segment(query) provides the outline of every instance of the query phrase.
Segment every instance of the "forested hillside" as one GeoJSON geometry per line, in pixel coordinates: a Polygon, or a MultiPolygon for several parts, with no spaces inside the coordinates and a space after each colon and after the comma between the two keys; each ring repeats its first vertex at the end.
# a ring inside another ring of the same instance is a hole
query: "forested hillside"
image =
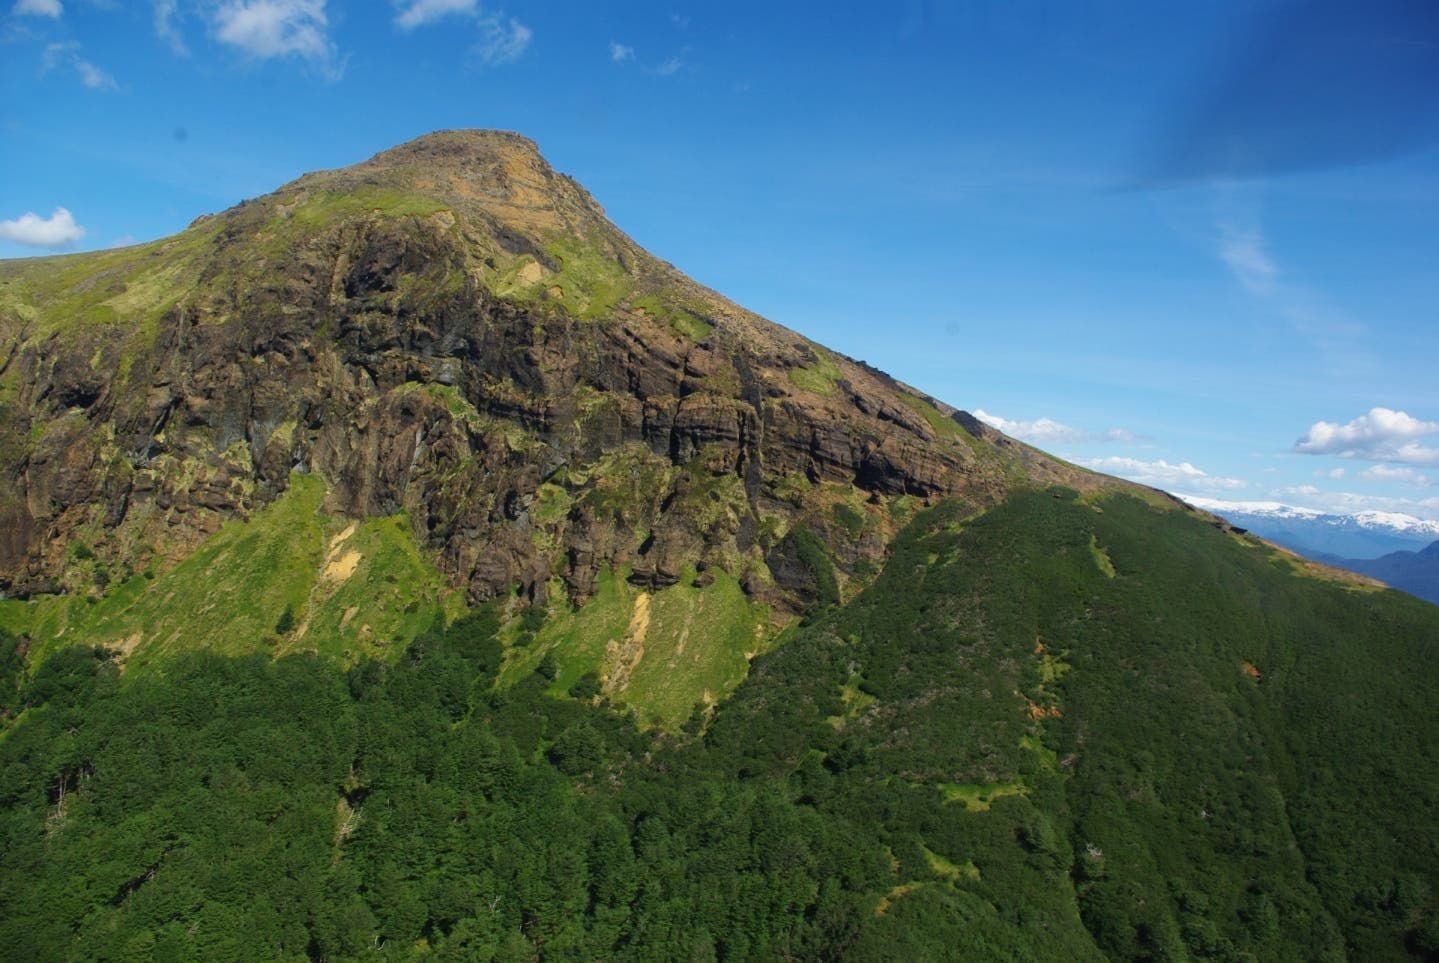
{"type": "Polygon", "coordinates": [[[27,672],[21,642],[6,636],[0,767],[0,954],[9,959],[752,959],[1411,959],[1439,955],[1439,713],[1432,694],[1439,619],[1433,606],[1314,568],[1157,499],[1057,489],[1019,491],[992,509],[956,498],[917,514],[900,533],[881,572],[851,600],[830,597],[756,662],[736,693],[669,734],[616,710],[590,675],[557,690],[555,657],[503,674],[533,641],[505,631],[501,601],[420,634],[397,661],[181,651],[141,672],[78,640],[27,672]]]}

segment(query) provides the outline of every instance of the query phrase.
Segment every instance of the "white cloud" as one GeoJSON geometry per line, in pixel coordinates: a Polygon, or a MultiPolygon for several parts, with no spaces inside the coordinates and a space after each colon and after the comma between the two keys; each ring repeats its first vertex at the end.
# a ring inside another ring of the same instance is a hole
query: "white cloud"
{"type": "Polygon", "coordinates": [[[1259,229],[1242,229],[1229,222],[1219,223],[1219,255],[1243,286],[1252,293],[1264,295],[1274,293],[1279,272],[1277,266],[1267,252],[1263,235],[1259,229]]]}
{"type": "Polygon", "coordinates": [[[120,248],[130,246],[138,243],[136,238],[132,234],[126,233],[115,238],[110,244],[110,248],[120,248]]]}
{"type": "Polygon", "coordinates": [[[1412,467],[1377,464],[1366,469],[1358,474],[1362,477],[1370,480],[1381,481],[1396,481],[1416,487],[1426,488],[1431,486],[1433,482],[1429,477],[1412,467]]]}
{"type": "Polygon", "coordinates": [[[1401,463],[1420,465],[1439,465],[1439,448],[1428,447],[1415,443],[1409,443],[1401,446],[1395,450],[1389,460],[1401,463]]]}
{"type": "Polygon", "coordinates": [[[214,13],[213,26],[216,39],[236,48],[257,59],[269,59],[290,56],[296,56],[318,62],[327,62],[333,60],[335,49],[329,38],[325,0],[229,0],[214,13]]]}
{"type": "Polygon", "coordinates": [[[57,207],[48,219],[40,217],[32,212],[28,212],[13,220],[0,221],[0,238],[27,246],[51,249],[61,249],[72,245],[82,239],[87,233],[86,229],[77,223],[70,211],[63,207],[57,207]]]}
{"type": "Polygon", "coordinates": [[[684,62],[680,57],[676,56],[667,59],[653,69],[653,73],[663,77],[671,76],[680,71],[684,66],[684,62]]]}
{"type": "Polygon", "coordinates": [[[1148,462],[1128,457],[1111,456],[1097,459],[1076,459],[1078,463],[1094,469],[1158,488],[1170,489],[1178,487],[1211,491],[1230,491],[1247,487],[1247,483],[1240,479],[1220,476],[1212,476],[1188,462],[1170,463],[1162,459],[1148,462]]]}
{"type": "Polygon", "coordinates": [[[626,61],[634,59],[635,54],[634,47],[613,41],[609,43],[609,51],[611,60],[616,63],[622,63],[626,61]]]}
{"type": "Polygon", "coordinates": [[[153,0],[153,24],[156,35],[171,47],[172,51],[181,56],[188,56],[189,52],[175,23],[178,12],[178,0],[153,0]]]}
{"type": "Polygon", "coordinates": [[[92,89],[117,89],[117,85],[111,75],[97,67],[89,61],[81,59],[75,59],[74,66],[84,85],[92,89]]]}
{"type": "Polygon", "coordinates": [[[1376,407],[1345,424],[1319,420],[1294,444],[1294,450],[1301,453],[1336,455],[1340,457],[1424,465],[1439,464],[1439,448],[1424,447],[1417,439],[1439,432],[1439,422],[1416,419],[1405,412],[1376,407]]]}
{"type": "Polygon", "coordinates": [[[63,6],[60,0],[18,0],[11,11],[18,16],[41,16],[57,19],[63,14],[63,6]]]}
{"type": "Polygon", "coordinates": [[[1045,417],[1030,421],[1013,420],[989,413],[977,408],[974,412],[976,418],[1009,435],[1037,445],[1051,445],[1100,441],[1125,444],[1133,444],[1143,441],[1143,437],[1123,428],[1112,428],[1098,435],[1045,417]]]}
{"type": "Polygon", "coordinates": [[[480,19],[479,24],[481,39],[474,49],[482,61],[489,66],[496,66],[515,62],[523,55],[532,38],[532,30],[514,18],[501,15],[491,15],[480,19]]]}
{"type": "Polygon", "coordinates": [[[79,55],[80,44],[73,42],[68,43],[50,43],[43,51],[41,72],[46,73],[63,65],[72,68],[85,86],[91,89],[102,90],[118,90],[115,80],[110,74],[79,55]]]}
{"type": "Polygon", "coordinates": [[[475,16],[478,12],[478,0],[407,0],[396,5],[402,8],[393,21],[401,30],[410,30],[434,22],[447,16],[475,16]]]}
{"type": "Polygon", "coordinates": [[[976,409],[974,413],[976,418],[1003,432],[1019,439],[1037,444],[1053,444],[1082,442],[1089,439],[1088,433],[1046,417],[1041,417],[1032,421],[1013,420],[989,413],[981,409],[976,409]]]}

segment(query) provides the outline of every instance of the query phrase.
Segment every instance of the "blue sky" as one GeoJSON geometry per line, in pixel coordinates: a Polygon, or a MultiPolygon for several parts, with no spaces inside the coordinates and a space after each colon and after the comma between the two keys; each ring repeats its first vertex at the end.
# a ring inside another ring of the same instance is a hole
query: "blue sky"
{"type": "Polygon", "coordinates": [[[588,186],[617,224],[661,257],[755,310],[1067,457],[1179,492],[1335,509],[1389,509],[1439,519],[1439,133],[1431,104],[1439,102],[1438,17],[1419,0],[1210,2],[1205,4],[903,1],[891,4],[478,3],[473,0],[17,0],[3,0],[0,31],[0,258],[150,240],[313,169],[345,165],[437,127],[500,127],[528,133],[555,166],[588,186]]]}

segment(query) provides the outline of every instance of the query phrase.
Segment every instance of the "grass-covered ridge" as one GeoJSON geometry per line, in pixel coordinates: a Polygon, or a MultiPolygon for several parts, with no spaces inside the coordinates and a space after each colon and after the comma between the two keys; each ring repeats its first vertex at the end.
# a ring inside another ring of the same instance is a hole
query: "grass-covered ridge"
{"type": "Polygon", "coordinates": [[[261,236],[310,232],[358,215],[377,214],[389,217],[425,217],[448,210],[448,205],[437,198],[410,190],[376,185],[368,185],[363,187],[303,193],[287,203],[280,204],[276,214],[265,227],[261,236]]]}
{"type": "Polygon", "coordinates": [[[107,251],[0,262],[0,316],[9,314],[31,325],[35,334],[79,327],[113,324],[120,321],[148,323],[173,306],[199,277],[199,258],[213,242],[213,231],[200,225],[169,239],[107,251]]]}

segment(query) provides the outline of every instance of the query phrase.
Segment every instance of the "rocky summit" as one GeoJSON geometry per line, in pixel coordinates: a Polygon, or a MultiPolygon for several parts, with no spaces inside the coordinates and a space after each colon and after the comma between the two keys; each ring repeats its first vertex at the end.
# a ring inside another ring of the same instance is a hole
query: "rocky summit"
{"type": "Polygon", "coordinates": [[[1119,484],[1060,463],[881,373],[743,310],[645,251],[614,226],[584,188],[552,169],[528,138],[495,131],[446,131],[423,137],[349,168],[308,174],[270,194],[200,220],[172,238],[117,251],[4,263],[0,276],[0,587],[12,596],[92,589],[68,552],[78,537],[113,572],[178,561],[232,518],[245,518],[285,493],[294,472],[315,473],[327,480],[326,510],[358,518],[406,513],[415,536],[473,603],[513,591],[539,602],[560,588],[575,603],[590,597],[602,572],[622,569],[634,583],[672,585],[690,568],[731,573],[751,596],[793,611],[805,608],[819,591],[804,545],[817,539],[833,559],[839,580],[864,579],[884,557],[904,505],[955,495],[988,506],[1015,487],[1061,481],[1079,488],[1119,484]]]}

